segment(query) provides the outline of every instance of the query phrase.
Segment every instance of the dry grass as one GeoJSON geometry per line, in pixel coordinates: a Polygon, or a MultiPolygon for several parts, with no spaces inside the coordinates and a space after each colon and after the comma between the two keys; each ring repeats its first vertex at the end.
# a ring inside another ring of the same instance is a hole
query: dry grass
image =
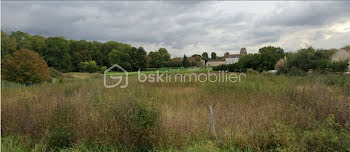
{"type": "Polygon", "coordinates": [[[117,88],[109,89],[103,88],[103,81],[99,79],[78,80],[60,83],[23,87],[8,87],[2,89],[2,137],[9,137],[15,135],[22,135],[31,137],[35,144],[45,145],[51,130],[57,126],[72,131],[72,144],[78,144],[85,139],[111,144],[121,144],[131,148],[140,143],[132,143],[136,140],[142,141],[147,139],[147,144],[151,144],[153,149],[165,150],[186,148],[187,146],[209,140],[207,106],[213,105],[218,137],[211,147],[229,150],[276,151],[319,151],[320,143],[325,145],[322,149],[346,151],[350,149],[350,133],[349,129],[350,119],[350,108],[348,81],[331,80],[331,85],[329,79],[342,79],[347,76],[324,76],[290,77],[267,75],[250,75],[240,83],[139,83],[136,76],[130,78],[129,88],[123,89],[117,88]],[[119,115],[124,107],[128,107],[129,103],[142,103],[159,111],[159,116],[156,126],[140,134],[129,130],[119,115]],[[334,135],[334,141],[326,141],[330,137],[318,132],[324,130],[329,134],[334,135]],[[330,125],[331,121],[334,116],[334,124],[330,125]],[[139,140],[140,136],[146,137],[139,140]],[[58,110],[63,108],[63,112],[58,110]]]}

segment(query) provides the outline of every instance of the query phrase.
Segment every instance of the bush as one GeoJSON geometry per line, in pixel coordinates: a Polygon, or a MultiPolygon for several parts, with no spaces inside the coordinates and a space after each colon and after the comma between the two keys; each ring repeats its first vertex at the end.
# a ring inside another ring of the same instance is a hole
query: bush
{"type": "Polygon", "coordinates": [[[303,139],[305,143],[308,152],[309,151],[321,151],[319,152],[326,151],[349,151],[350,149],[350,129],[348,126],[342,127],[337,123],[335,121],[334,115],[330,115],[322,125],[318,128],[312,131],[307,131],[304,133],[304,137],[303,139]]]}
{"type": "Polygon", "coordinates": [[[214,71],[224,71],[228,70],[228,65],[223,65],[225,64],[214,67],[213,68],[214,71]]]}
{"type": "Polygon", "coordinates": [[[107,70],[107,67],[105,66],[101,66],[100,68],[100,72],[103,73],[104,73],[105,70],[107,70]]]}
{"type": "Polygon", "coordinates": [[[86,72],[93,73],[99,70],[99,69],[95,61],[88,61],[86,62],[80,62],[78,66],[80,72],[86,72]]]}
{"type": "Polygon", "coordinates": [[[72,127],[75,118],[75,113],[74,108],[70,105],[65,103],[57,106],[54,113],[53,117],[51,119],[48,135],[46,136],[45,141],[48,148],[55,151],[62,149],[68,148],[72,146],[75,139],[74,133],[72,127]]]}
{"type": "Polygon", "coordinates": [[[300,50],[296,53],[289,54],[288,58],[283,60],[280,60],[276,65],[276,69],[278,70],[278,74],[299,75],[305,75],[306,73],[307,72],[311,70],[322,73],[333,72],[343,72],[347,71],[348,67],[348,63],[347,61],[335,62],[331,62],[330,57],[334,51],[330,50],[316,50],[311,47],[308,48],[300,50]]]}
{"type": "Polygon", "coordinates": [[[348,62],[346,61],[343,61],[339,62],[333,62],[329,63],[329,69],[331,69],[331,72],[344,72],[348,70],[348,62]]]}
{"type": "Polygon", "coordinates": [[[23,84],[34,84],[49,80],[50,78],[50,71],[47,64],[43,58],[37,53],[33,51],[23,49],[16,52],[12,55],[10,55],[6,56],[4,60],[2,62],[2,79],[14,82],[22,83],[23,84]]]}
{"type": "Polygon", "coordinates": [[[293,67],[287,70],[287,75],[292,76],[305,76],[306,74],[307,73],[302,70],[295,67],[293,67]]]}
{"type": "Polygon", "coordinates": [[[127,102],[122,105],[118,106],[121,107],[117,109],[117,117],[125,127],[124,127],[129,136],[128,137],[129,139],[123,139],[124,142],[127,142],[127,140],[133,141],[128,143],[132,143],[134,144],[130,146],[136,146],[137,149],[143,151],[147,151],[153,148],[154,143],[155,131],[157,124],[158,126],[159,115],[159,111],[151,106],[145,103],[127,102]]]}

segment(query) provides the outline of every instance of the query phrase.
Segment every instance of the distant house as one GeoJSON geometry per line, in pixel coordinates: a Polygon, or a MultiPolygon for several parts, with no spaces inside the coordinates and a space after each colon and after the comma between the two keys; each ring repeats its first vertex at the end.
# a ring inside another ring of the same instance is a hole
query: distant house
{"type": "Polygon", "coordinates": [[[238,62],[239,58],[243,55],[246,55],[247,53],[246,48],[241,48],[240,53],[241,54],[230,54],[226,56],[225,55],[225,60],[226,64],[232,64],[238,62]]]}
{"type": "Polygon", "coordinates": [[[341,49],[337,51],[332,55],[331,60],[336,62],[339,61],[344,61],[348,60],[348,65],[349,63],[348,69],[350,69],[350,50],[348,49],[341,49]]]}
{"type": "Polygon", "coordinates": [[[246,48],[241,48],[240,50],[240,54],[225,54],[225,56],[224,57],[220,57],[216,60],[210,60],[207,62],[207,66],[216,66],[224,64],[232,64],[238,62],[239,58],[242,56],[247,54],[247,52],[246,48]]]}
{"type": "Polygon", "coordinates": [[[210,60],[207,62],[207,66],[212,66],[210,67],[216,66],[223,65],[221,64],[226,64],[226,61],[224,60],[210,60]]]}

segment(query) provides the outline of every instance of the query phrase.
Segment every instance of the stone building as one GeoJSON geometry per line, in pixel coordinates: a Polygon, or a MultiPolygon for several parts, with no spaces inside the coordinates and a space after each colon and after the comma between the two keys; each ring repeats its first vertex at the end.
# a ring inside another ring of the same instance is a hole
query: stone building
{"type": "Polygon", "coordinates": [[[232,64],[238,62],[239,58],[242,56],[247,54],[247,52],[246,48],[241,48],[240,50],[240,54],[233,54],[225,53],[224,57],[220,57],[216,60],[210,60],[207,62],[207,66],[216,66],[224,64],[232,64]]]}

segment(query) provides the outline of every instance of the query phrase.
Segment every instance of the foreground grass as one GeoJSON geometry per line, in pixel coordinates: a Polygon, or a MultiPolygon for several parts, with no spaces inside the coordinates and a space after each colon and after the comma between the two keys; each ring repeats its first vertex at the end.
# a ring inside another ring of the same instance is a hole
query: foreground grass
{"type": "Polygon", "coordinates": [[[166,83],[139,83],[136,76],[130,76],[129,86],[124,89],[117,88],[110,89],[104,88],[101,75],[91,75],[78,80],[71,73],[61,83],[50,83],[32,86],[15,86],[9,85],[2,89],[2,142],[1,151],[156,151],[350,151],[350,104],[349,100],[350,90],[350,77],[343,75],[310,75],[306,77],[290,77],[271,75],[249,75],[239,83],[209,83],[190,82],[182,83],[178,82],[166,83]],[[210,138],[208,124],[207,109],[209,105],[213,105],[217,136],[215,141],[210,138]]]}

